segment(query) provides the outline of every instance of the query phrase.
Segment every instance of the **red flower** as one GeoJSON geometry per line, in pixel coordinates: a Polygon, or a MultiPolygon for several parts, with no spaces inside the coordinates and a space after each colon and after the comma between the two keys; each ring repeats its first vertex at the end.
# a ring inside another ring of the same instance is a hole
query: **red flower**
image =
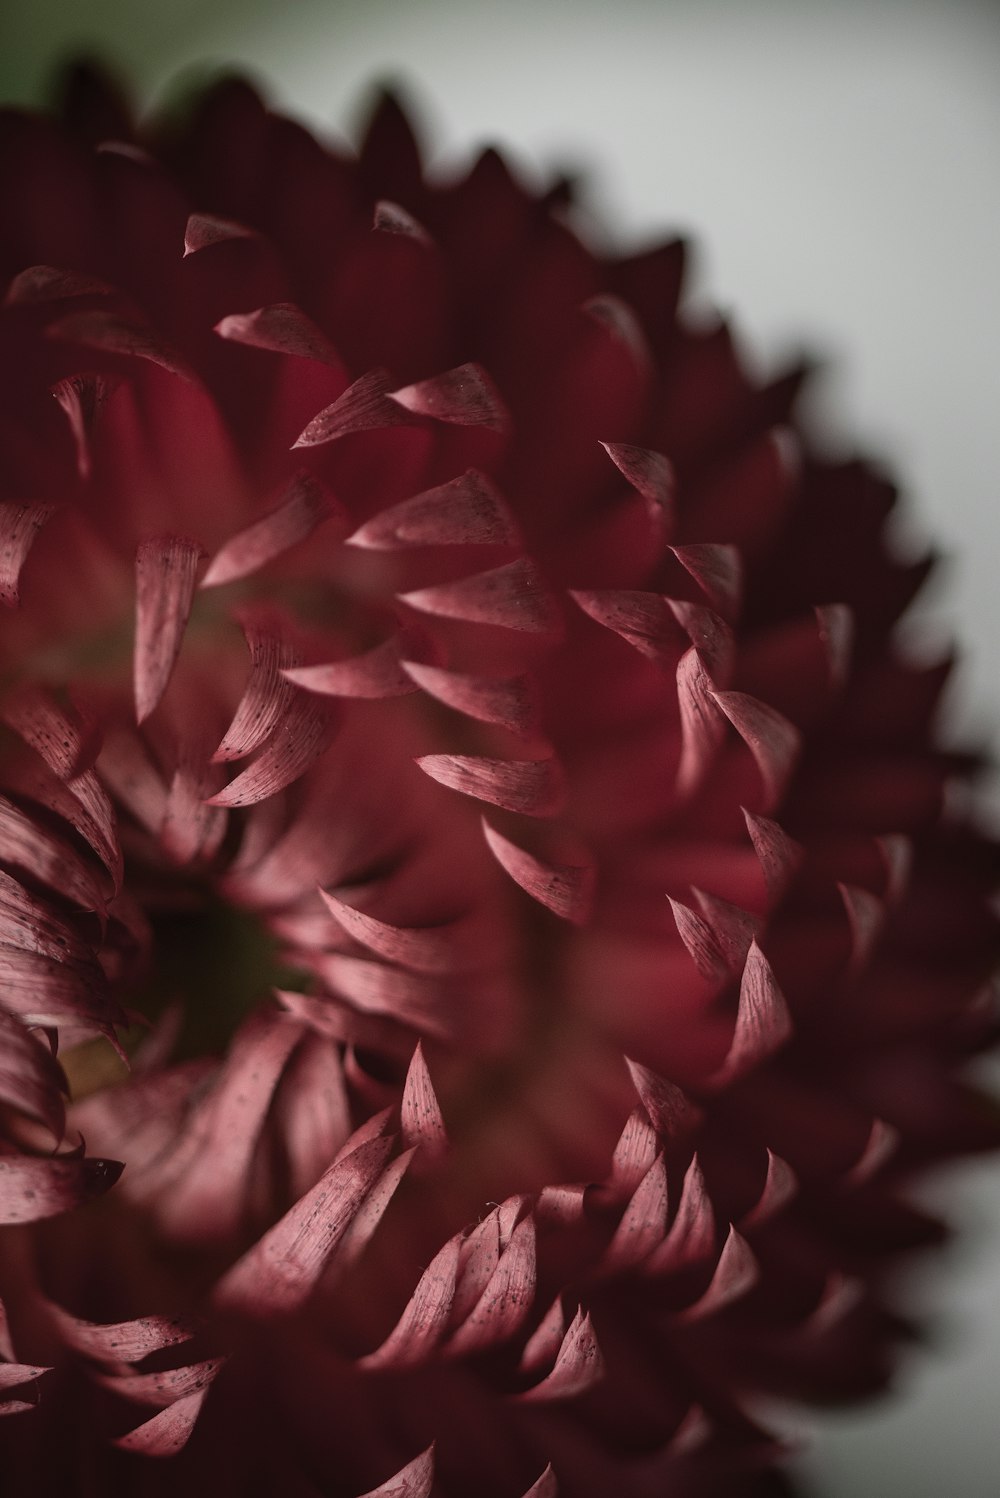
{"type": "Polygon", "coordinates": [[[429,184],[399,107],[380,103],[356,161],[335,155],[232,81],[136,132],[111,91],[81,72],[58,121],[10,114],[2,124],[0,584],[4,593],[0,782],[0,1279],[4,1473],[12,1493],[573,1497],[783,1491],[776,1440],[753,1415],[758,1395],[853,1398],[885,1380],[899,1323],[882,1294],[897,1255],[940,1232],[902,1194],[916,1168],[998,1140],[997,1115],[960,1078],[995,1030],[981,994],[997,955],[992,849],[943,798],[976,764],[936,745],[932,717],[948,668],[915,668],[896,649],[893,627],[929,568],[896,560],[882,532],[895,494],[868,466],[818,457],[795,421],[801,370],[763,386],[748,377],[726,326],[696,327],[679,308],[681,244],[624,257],[596,256],[566,224],[567,190],[528,191],[490,151],[457,183],[429,184]]]}

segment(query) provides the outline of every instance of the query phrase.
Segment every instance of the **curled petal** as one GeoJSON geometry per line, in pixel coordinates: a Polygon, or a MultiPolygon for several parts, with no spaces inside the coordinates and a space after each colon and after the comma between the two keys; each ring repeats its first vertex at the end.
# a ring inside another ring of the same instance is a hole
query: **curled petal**
{"type": "Polygon", "coordinates": [[[436,1349],[444,1335],[453,1303],[461,1240],[456,1237],[447,1242],[424,1271],[399,1321],[384,1342],[372,1353],[360,1359],[357,1366],[369,1369],[387,1367],[397,1370],[414,1367],[426,1361],[436,1349]]]}
{"type": "Polygon", "coordinates": [[[851,934],[850,970],[857,972],[865,966],[870,958],[885,918],[885,906],[878,897],[860,886],[838,882],[838,888],[845,910],[851,934]]]}
{"type": "Polygon", "coordinates": [[[14,1016],[0,1007],[0,1103],[44,1125],[56,1142],[61,1138],[65,1122],[63,1096],[66,1089],[66,1082],[61,1069],[49,1048],[14,1016]]]}
{"type": "Polygon", "coordinates": [[[89,310],[70,314],[51,325],[47,331],[50,336],[73,341],[104,352],[148,361],[183,379],[190,380],[194,377],[189,367],[179,354],[151,328],[117,313],[100,310],[89,310]]]}
{"type": "Polygon", "coordinates": [[[468,938],[462,942],[461,920],[420,927],[401,927],[357,910],[326,891],[320,890],[320,895],[338,924],[354,939],[389,961],[422,973],[441,974],[464,971],[474,964],[474,953],[468,949],[468,938]]]}
{"type": "Polygon", "coordinates": [[[73,376],[59,382],[52,387],[52,394],[66,415],[76,448],[78,473],[83,480],[89,478],[92,466],[91,440],[101,413],[116,387],[117,381],[110,377],[90,372],[73,376]]]}
{"type": "Polygon", "coordinates": [[[484,427],[499,432],[508,429],[510,418],[499,393],[485,370],[477,364],[468,363],[441,374],[391,392],[390,399],[409,412],[453,424],[484,427]]]}
{"type": "Polygon", "coordinates": [[[214,331],[222,338],[259,349],[310,359],[340,368],[341,362],[336,350],[321,329],[293,302],[278,302],[248,312],[228,315],[215,325],[214,331]]]}
{"type": "Polygon", "coordinates": [[[178,656],[191,608],[197,569],[204,554],[196,541],[175,537],[162,537],[139,544],[136,558],[136,624],[134,662],[134,684],[137,722],[142,723],[154,711],[165,691],[178,656]]]}
{"type": "Polygon", "coordinates": [[[552,1369],[545,1378],[519,1396],[522,1402],[540,1403],[577,1397],[600,1381],[604,1372],[604,1364],[589,1315],[584,1314],[581,1307],[577,1312],[564,1337],[552,1369]]]}
{"type": "Polygon", "coordinates": [[[25,305],[39,305],[59,300],[90,296],[105,296],[113,294],[113,288],[95,277],[42,264],[27,267],[17,274],[10,283],[4,298],[4,306],[25,305]]]}
{"type": "Polygon", "coordinates": [[[257,758],[225,787],[209,799],[209,805],[232,807],[248,806],[272,796],[297,779],[327,751],[334,737],[338,720],[332,707],[323,699],[295,688],[293,696],[257,758]]]}
{"type": "Polygon", "coordinates": [[[558,1498],[558,1484],[551,1464],[549,1464],[540,1476],[524,1494],[522,1498],[558,1498]]]}
{"type": "Polygon", "coordinates": [[[538,760],[495,759],[476,755],[436,754],[419,757],[416,762],[427,775],[441,784],[467,795],[511,811],[537,817],[554,816],[565,802],[565,778],[559,762],[553,758],[538,760]]]}
{"type": "Polygon", "coordinates": [[[387,376],[383,370],[376,369],[362,376],[352,384],[331,404],[319,412],[307,425],[294,444],[294,448],[321,445],[358,432],[411,424],[415,419],[395,401],[389,398],[387,376]]]}
{"type": "Polygon", "coordinates": [[[180,1399],[113,1443],[121,1449],[150,1457],[165,1458],[175,1455],[185,1446],[194,1428],[208,1389],[207,1385],[180,1399]]]}
{"type": "Polygon", "coordinates": [[[530,1310],[536,1288],[535,1231],[531,1216],[522,1220],[515,1229],[480,1297],[451,1337],[446,1350],[453,1356],[463,1356],[493,1347],[509,1339],[520,1329],[530,1310]]]}
{"type": "Polygon", "coordinates": [[[872,1179],[895,1152],[899,1144],[899,1135],[897,1130],[877,1116],[873,1120],[867,1140],[860,1156],[843,1178],[843,1183],[849,1187],[858,1187],[872,1179]]]}
{"type": "Polygon", "coordinates": [[[629,444],[601,442],[612,461],[629,483],[642,497],[659,506],[668,513],[672,507],[675,483],[672,466],[663,454],[649,449],[629,444]]]}
{"type": "Polygon", "coordinates": [[[676,659],[679,633],[668,602],[661,594],[642,591],[613,589],[609,590],[572,590],[571,595],[580,608],[596,622],[613,631],[649,659],[661,665],[676,659]]]}
{"type": "Polygon", "coordinates": [[[257,231],[236,221],[204,213],[194,213],[189,216],[185,229],[184,252],[185,258],[213,246],[239,239],[255,239],[259,237],[257,231]]]}
{"type": "Polygon", "coordinates": [[[497,725],[524,736],[538,725],[538,709],[536,695],[530,679],[525,676],[494,678],[466,674],[404,659],[400,666],[417,686],[447,706],[477,720],[497,725]]]}
{"type": "Polygon", "coordinates": [[[670,1143],[684,1138],[696,1128],[701,1118],[701,1112],[680,1087],[643,1066],[626,1058],[626,1062],[634,1087],[641,1100],[652,1125],[664,1140],[670,1143]]]}
{"type": "Polygon", "coordinates": [[[784,716],[758,699],[743,692],[714,692],[714,699],[747,744],[758,765],[765,792],[765,809],[770,810],[780,801],[801,749],[802,738],[798,729],[784,716]]]}
{"type": "Polygon", "coordinates": [[[700,976],[708,982],[717,985],[725,981],[729,973],[729,966],[725,955],[708,923],[681,902],[668,897],[678,932],[700,976]]]}
{"type": "Polygon", "coordinates": [[[310,474],[303,473],[296,476],[289,485],[278,505],[266,515],[230,538],[213,557],[200,584],[201,588],[215,587],[248,576],[306,539],[323,523],[331,519],[341,519],[343,513],[329,491],[310,474]]]}
{"type": "MultiPolygon", "coordinates": [[[[46,1372],[51,1371],[49,1367],[37,1365],[30,1365],[13,1362],[1,1362],[0,1367],[0,1392],[27,1383],[32,1382],[46,1372]]],[[[3,1408],[0,1404],[0,1413],[3,1413],[3,1408]]]]}
{"type": "Polygon", "coordinates": [[[66,1212],[105,1192],[117,1181],[124,1167],[120,1162],[96,1158],[38,1158],[23,1156],[0,1156],[0,1224],[9,1225],[39,1220],[66,1212]]]}
{"type": "Polygon", "coordinates": [[[214,762],[238,760],[248,755],[265,743],[288,712],[294,692],[282,672],[296,660],[295,650],[283,636],[279,623],[271,618],[247,615],[242,622],[251,662],[250,676],[231,723],[212,757],[214,762]]]}
{"type": "Polygon", "coordinates": [[[107,1388],[139,1403],[164,1408],[210,1385],[226,1362],[225,1356],[210,1359],[176,1368],[141,1373],[137,1372],[98,1374],[95,1379],[107,1388]]]}
{"type": "Polygon", "coordinates": [[[100,1361],[114,1363],[137,1363],[152,1353],[190,1340],[195,1329],[186,1319],[157,1314],[140,1317],[124,1322],[103,1324],[82,1320],[49,1301],[47,1309],[64,1344],[85,1356],[100,1361]]]}
{"type": "Polygon", "coordinates": [[[673,554],[702,590],[710,606],[727,620],[732,621],[738,616],[742,597],[743,571],[740,556],[736,548],[727,544],[701,543],[670,548],[673,554]]]}
{"type": "Polygon", "coordinates": [[[535,565],[526,557],[503,566],[453,581],[424,588],[400,595],[402,602],[423,613],[524,632],[546,634],[558,633],[562,626],[562,617],[554,597],[543,581],[535,565]]]}
{"type": "Polygon", "coordinates": [[[383,199],[376,202],[373,217],[373,229],[379,232],[404,237],[428,249],[434,243],[427,231],[406,209],[391,201],[383,199]]]}
{"type": "Polygon", "coordinates": [[[792,1026],[787,1005],[775,981],[771,967],[757,943],[753,940],[748,953],[742,979],[735,1031],[729,1051],[715,1080],[729,1082],[739,1077],[774,1053],[790,1037],[792,1026]]]}
{"type": "Polygon", "coordinates": [[[587,921],[592,907],[596,878],[594,863],[571,864],[557,863],[536,857],[503,836],[484,819],[482,825],[486,842],[497,861],[509,876],[534,899],[561,918],[581,926],[587,921]]]}
{"type": "Polygon", "coordinates": [[[780,899],[802,861],[803,849],[773,820],[744,810],[744,819],[759,862],[761,866],[768,891],[773,901],[780,899]]]}
{"type": "Polygon", "coordinates": [[[55,507],[47,504],[24,504],[0,503],[0,602],[9,607],[17,606],[20,573],[37,534],[54,513],[55,507]]]}
{"type": "Polygon", "coordinates": [[[376,1488],[365,1493],[359,1498],[430,1498],[433,1482],[434,1470],[433,1445],[376,1488]]]}
{"type": "Polygon", "coordinates": [[[666,1166],[661,1152],[655,1159],[632,1194],[602,1261],[604,1267],[616,1270],[625,1269],[641,1262],[663,1241],[666,1229],[668,1200],[666,1166]]]}
{"type": "Polygon", "coordinates": [[[725,733],[725,724],[713,683],[706,671],[698,651],[693,647],[682,656],[677,668],[677,689],[681,728],[682,749],[677,774],[678,794],[686,797],[701,784],[715,759],[725,733]]]}
{"type": "Polygon", "coordinates": [[[423,492],[377,513],[348,538],[348,544],[373,550],[391,550],[417,546],[456,545],[512,546],[520,544],[521,536],[517,522],[510,508],[488,477],[474,469],[468,469],[463,475],[440,486],[423,492]]]}
{"type": "Polygon", "coordinates": [[[361,654],[336,662],[283,669],[285,679],[307,691],[328,696],[374,700],[409,695],[418,690],[418,686],[404,667],[401,658],[402,638],[395,636],[361,654]]]}
{"type": "Polygon", "coordinates": [[[403,1138],[408,1146],[422,1148],[425,1159],[436,1161],[446,1153],[448,1143],[440,1108],[423,1053],[422,1044],[418,1042],[408,1069],[401,1101],[401,1129],[403,1138]]]}
{"type": "Polygon", "coordinates": [[[647,1120],[644,1109],[635,1108],[629,1116],[614,1151],[612,1163],[612,1185],[619,1192],[633,1193],[656,1159],[657,1139],[656,1133],[647,1120]]]}
{"type": "Polygon", "coordinates": [[[713,1210],[697,1155],[694,1155],[686,1173],[676,1216],[666,1237],[646,1260],[645,1266],[647,1273],[658,1274],[678,1270],[707,1258],[715,1245],[715,1222],[713,1210]]]}
{"type": "Polygon", "coordinates": [[[679,1319],[686,1321],[700,1319],[707,1315],[716,1313],[749,1291],[760,1278],[759,1265],[750,1247],[734,1227],[731,1226],[713,1277],[703,1295],[693,1304],[680,1313],[679,1319]]]}
{"type": "Polygon", "coordinates": [[[766,1221],[796,1195],[798,1188],[798,1179],[788,1163],[768,1149],[768,1165],[764,1186],[758,1201],[742,1221],[741,1226],[746,1229],[766,1221]]]}
{"type": "Polygon", "coordinates": [[[328,1168],[320,1179],[217,1283],[212,1299],[219,1308],[239,1309],[264,1318],[288,1314],[299,1308],[310,1296],[320,1276],[385,1167],[392,1147],[390,1140],[375,1138],[359,1145],[328,1168]]]}

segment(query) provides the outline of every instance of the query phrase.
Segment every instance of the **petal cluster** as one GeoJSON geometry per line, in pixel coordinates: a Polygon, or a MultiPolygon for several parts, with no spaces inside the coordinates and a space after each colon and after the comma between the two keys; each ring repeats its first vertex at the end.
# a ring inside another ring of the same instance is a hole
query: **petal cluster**
{"type": "Polygon", "coordinates": [[[15,1493],[289,1493],[294,1498],[642,1498],[780,1492],[782,1441],[755,1416],[763,1398],[851,1399],[884,1383],[903,1327],[884,1295],[895,1258],[941,1233],[905,1196],[919,1168],[1000,1141],[996,1108],[962,1079],[966,1063],[996,1039],[988,986],[998,958],[994,850],[950,793],[973,776],[976,757],[939,746],[934,714],[949,672],[909,662],[894,629],[931,565],[898,560],[886,533],[896,494],[868,464],[816,454],[795,412],[803,369],[762,384],[748,374],[730,328],[687,313],[680,242],[625,256],[592,252],[573,231],[566,188],[529,189],[490,151],[455,181],[427,180],[411,128],[394,99],[379,101],[356,157],[335,154],[232,80],[139,127],[107,83],[77,74],[58,115],[0,120],[0,603],[0,1415],[0,1450],[15,1493]]]}

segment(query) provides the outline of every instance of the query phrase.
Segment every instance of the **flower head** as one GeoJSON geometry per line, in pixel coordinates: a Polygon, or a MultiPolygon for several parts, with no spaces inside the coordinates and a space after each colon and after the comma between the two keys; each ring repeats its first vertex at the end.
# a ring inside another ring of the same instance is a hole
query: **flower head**
{"type": "Polygon", "coordinates": [[[101,80],[80,72],[57,119],[9,115],[1,124],[0,587],[0,1044],[0,1412],[13,1492],[522,1498],[778,1491],[777,1440],[756,1414],[760,1397],[851,1398],[883,1382],[900,1325],[882,1294],[896,1256],[939,1232],[902,1194],[917,1167],[998,1141],[997,1117],[960,1077],[995,1029],[982,994],[997,956],[992,847],[943,799],[975,761],[937,746],[932,718],[948,669],[915,667],[896,648],[894,627],[929,567],[897,560],[883,533],[895,493],[874,469],[814,453],[794,414],[802,370],[763,385],[748,376],[726,325],[698,326],[680,307],[682,244],[625,256],[595,255],[570,228],[564,188],[529,190],[489,151],[457,182],[429,183],[399,105],[380,101],[356,159],[336,155],[232,80],[140,129],[101,80]]]}

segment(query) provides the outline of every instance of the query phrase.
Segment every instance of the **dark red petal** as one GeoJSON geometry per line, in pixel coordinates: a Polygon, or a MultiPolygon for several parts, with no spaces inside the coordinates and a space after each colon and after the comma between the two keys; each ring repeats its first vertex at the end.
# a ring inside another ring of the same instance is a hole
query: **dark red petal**
{"type": "Polygon", "coordinates": [[[433,1445],[419,1456],[377,1487],[359,1496],[359,1498],[430,1498],[434,1475],[433,1445]]]}
{"type": "Polygon", "coordinates": [[[760,1063],[782,1045],[791,1033],[791,1020],[786,1003],[776,984],[771,966],[754,940],[748,953],[741,983],[739,1004],[733,1040],[717,1079],[729,1082],[760,1063]]]}
{"type": "Polygon", "coordinates": [[[197,542],[184,538],[167,536],[140,543],[136,557],[136,625],[134,659],[134,684],[137,722],[141,723],[152,714],[166,689],[180,650],[192,603],[197,569],[204,554],[197,542]]]}
{"type": "Polygon", "coordinates": [[[185,230],[184,243],[184,256],[187,257],[212,246],[238,239],[258,238],[256,231],[236,221],[205,213],[194,213],[189,216],[185,230]]]}
{"type": "Polygon", "coordinates": [[[802,734],[786,717],[758,699],[740,692],[714,692],[714,699],[747,744],[757,763],[764,789],[765,800],[763,810],[770,811],[781,800],[801,749],[802,734]]]}
{"type": "Polygon", "coordinates": [[[701,1261],[709,1256],[715,1244],[715,1221],[713,1209],[697,1155],[695,1154],[686,1172],[676,1216],[665,1239],[646,1261],[646,1272],[654,1274],[671,1272],[701,1261]]]}
{"type": "Polygon", "coordinates": [[[224,339],[256,348],[318,361],[342,369],[340,357],[331,342],[318,326],[293,302],[278,302],[248,312],[230,314],[216,324],[214,331],[224,339]]]}
{"type": "Polygon", "coordinates": [[[498,568],[400,595],[402,600],[413,608],[428,614],[534,633],[558,633],[562,626],[562,616],[554,596],[546,586],[534,564],[525,557],[498,568]]]}
{"type": "Polygon", "coordinates": [[[428,249],[434,243],[426,230],[408,211],[396,203],[383,199],[375,203],[373,222],[373,229],[380,232],[400,236],[414,241],[428,249]]]}
{"type": "Polygon", "coordinates": [[[77,469],[81,479],[89,478],[92,466],[91,439],[101,413],[118,383],[111,377],[94,373],[84,373],[62,380],[52,387],[52,394],[66,415],[77,451],[77,469]]]}
{"type": "Polygon", "coordinates": [[[14,608],[18,602],[18,587],[21,570],[39,530],[45,525],[54,512],[55,506],[40,503],[23,505],[2,502],[0,506],[0,602],[14,608]]]}
{"type": "Polygon", "coordinates": [[[701,543],[671,547],[674,556],[701,587],[710,606],[727,620],[733,621],[738,615],[742,598],[743,574],[739,552],[733,546],[716,543],[701,543]]]}
{"type": "Polygon", "coordinates": [[[327,701],[294,688],[294,695],[258,757],[221,791],[210,798],[209,805],[232,807],[248,806],[272,796],[297,779],[327,751],[335,735],[338,721],[336,714],[327,701]]]}
{"type": "Polygon", "coordinates": [[[218,1282],[212,1296],[216,1306],[265,1317],[289,1314],[307,1301],[321,1274],[386,1166],[392,1141],[376,1138],[363,1143],[328,1168],[315,1186],[290,1209],[218,1282]]]}
{"type": "Polygon", "coordinates": [[[9,1225],[29,1222],[54,1216],[75,1208],[106,1191],[116,1182],[124,1167],[120,1162],[94,1158],[38,1158],[0,1155],[0,1224],[9,1225]]]}
{"type": "Polygon", "coordinates": [[[148,361],[183,379],[192,380],[194,375],[182,357],[150,327],[116,313],[99,310],[90,310],[72,313],[51,325],[47,331],[51,337],[69,340],[100,351],[148,361]]]}
{"type": "Polygon", "coordinates": [[[433,489],[425,491],[377,513],[348,538],[349,544],[368,549],[389,550],[418,546],[449,545],[477,545],[510,546],[521,544],[520,531],[513,513],[490,479],[476,469],[469,469],[461,476],[433,489]]]}
{"type": "Polygon", "coordinates": [[[549,1464],[540,1476],[524,1494],[522,1498],[558,1498],[559,1492],[558,1484],[551,1464],[549,1464]]]}
{"type": "Polygon", "coordinates": [[[460,425],[481,426],[499,432],[505,431],[510,423],[509,415],[499,393],[485,370],[477,364],[469,363],[422,381],[391,391],[390,399],[413,414],[460,425]]]}
{"type": "Polygon", "coordinates": [[[389,398],[388,378],[384,370],[373,370],[357,379],[331,404],[323,409],[311,420],[293,445],[297,448],[324,444],[356,432],[412,424],[414,418],[395,401],[389,398]]]}
{"type": "Polygon", "coordinates": [[[303,473],[296,476],[288,486],[279,504],[267,514],[226,541],[212,559],[200,584],[201,588],[216,587],[248,576],[308,538],[321,524],[331,519],[342,520],[343,512],[330,493],[310,474],[303,473]]]}

